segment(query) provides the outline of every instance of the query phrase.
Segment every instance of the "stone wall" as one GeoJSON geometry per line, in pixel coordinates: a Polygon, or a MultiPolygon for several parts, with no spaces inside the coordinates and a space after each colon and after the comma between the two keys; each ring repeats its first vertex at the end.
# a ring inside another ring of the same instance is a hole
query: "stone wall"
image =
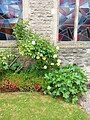
{"type": "Polygon", "coordinates": [[[75,64],[81,67],[86,71],[88,77],[89,83],[90,81],[90,42],[75,42],[77,43],[73,42],[63,42],[59,43],[60,48],[59,55],[59,56],[62,61],[63,66],[64,65],[69,64],[75,64]]]}
{"type": "Polygon", "coordinates": [[[54,6],[54,0],[29,0],[30,2],[30,9],[29,16],[30,28],[35,32],[41,35],[42,36],[46,37],[48,39],[53,40],[54,30],[54,23],[55,25],[54,19],[55,15],[54,17],[53,12],[55,12],[54,9],[55,4],[54,6]]]}

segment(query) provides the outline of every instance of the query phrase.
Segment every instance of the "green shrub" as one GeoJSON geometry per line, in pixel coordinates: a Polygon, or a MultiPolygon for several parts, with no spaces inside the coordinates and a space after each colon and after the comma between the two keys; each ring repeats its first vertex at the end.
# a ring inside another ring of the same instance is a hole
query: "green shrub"
{"type": "Polygon", "coordinates": [[[46,78],[44,89],[45,89],[45,93],[49,94],[54,97],[58,97],[60,96],[62,97],[68,102],[76,103],[78,100],[78,99],[80,96],[81,95],[87,90],[86,85],[86,83],[87,79],[85,74],[83,70],[79,67],[75,65],[68,65],[64,67],[62,67],[58,70],[53,71],[47,74],[45,74],[45,80],[46,78]]]}
{"type": "Polygon", "coordinates": [[[44,71],[48,69],[55,68],[59,66],[60,66],[60,62],[61,62],[58,58],[58,50],[59,48],[54,46],[54,45],[49,42],[43,38],[42,38],[28,30],[28,26],[27,22],[25,23],[24,21],[20,21],[16,26],[14,30],[14,33],[18,42],[19,53],[23,56],[27,56],[31,58],[35,63],[36,67],[36,69],[43,71],[44,69],[44,71]]]}

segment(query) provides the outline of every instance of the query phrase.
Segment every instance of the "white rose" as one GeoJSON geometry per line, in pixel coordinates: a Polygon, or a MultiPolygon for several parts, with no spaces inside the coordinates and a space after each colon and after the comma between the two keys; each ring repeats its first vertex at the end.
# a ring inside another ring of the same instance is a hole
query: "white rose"
{"type": "Polygon", "coordinates": [[[58,58],[57,63],[61,63],[61,60],[59,59],[58,58]]]}
{"type": "Polygon", "coordinates": [[[46,64],[43,68],[46,69],[47,69],[47,68],[46,64]]]}
{"type": "Polygon", "coordinates": [[[46,60],[46,57],[41,58],[44,60],[46,60]]]}
{"type": "Polygon", "coordinates": [[[5,57],[1,57],[5,60],[7,58],[5,57]]]}
{"type": "Polygon", "coordinates": [[[36,44],[35,41],[32,41],[32,45],[35,45],[36,44]]]}
{"type": "Polygon", "coordinates": [[[57,46],[56,49],[59,50],[59,46],[57,46]]]}
{"type": "Polygon", "coordinates": [[[57,66],[60,66],[60,63],[57,63],[57,66]]]}
{"type": "Polygon", "coordinates": [[[52,88],[49,86],[46,88],[49,90],[52,88]]]}
{"type": "Polygon", "coordinates": [[[39,55],[38,57],[37,55],[36,59],[40,59],[39,55]]]}
{"type": "Polygon", "coordinates": [[[55,54],[54,53],[53,58],[57,58],[57,54],[55,54]]]}
{"type": "Polygon", "coordinates": [[[43,57],[43,54],[40,54],[41,57],[43,57]]]}
{"type": "Polygon", "coordinates": [[[52,67],[54,64],[55,63],[51,63],[52,67]]]}
{"type": "Polygon", "coordinates": [[[37,54],[39,55],[41,53],[38,52],[37,54]]]}

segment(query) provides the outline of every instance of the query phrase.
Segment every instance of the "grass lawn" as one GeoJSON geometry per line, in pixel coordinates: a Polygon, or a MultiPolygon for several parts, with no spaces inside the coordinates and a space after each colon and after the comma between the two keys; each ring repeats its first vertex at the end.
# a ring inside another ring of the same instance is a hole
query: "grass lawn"
{"type": "Polygon", "coordinates": [[[68,104],[60,100],[57,100],[52,98],[48,96],[44,96],[38,93],[32,92],[33,93],[26,92],[28,93],[1,93],[0,96],[0,120],[90,120],[90,118],[82,109],[75,105],[68,104]]]}

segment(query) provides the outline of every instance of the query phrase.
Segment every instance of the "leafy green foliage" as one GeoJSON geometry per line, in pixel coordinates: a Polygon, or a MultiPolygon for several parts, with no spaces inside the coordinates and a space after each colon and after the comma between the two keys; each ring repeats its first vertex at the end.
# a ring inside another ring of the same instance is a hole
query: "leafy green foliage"
{"type": "Polygon", "coordinates": [[[15,73],[16,72],[20,72],[23,67],[22,63],[20,61],[16,61],[9,67],[9,71],[10,70],[15,73]]]}
{"type": "Polygon", "coordinates": [[[3,50],[5,51],[0,51],[0,71],[9,69],[9,64],[8,63],[11,57],[13,57],[13,55],[12,55],[10,50],[3,50]]]}
{"type": "Polygon", "coordinates": [[[6,71],[10,70],[14,72],[19,71],[18,69],[22,68],[22,63],[18,60],[18,56],[14,53],[16,52],[14,52],[10,49],[6,49],[1,51],[0,52],[0,72],[2,73],[6,71]]]}
{"type": "Polygon", "coordinates": [[[26,23],[28,22],[20,21],[16,26],[14,30],[14,33],[17,39],[18,43],[19,53],[23,56],[27,56],[31,58],[35,63],[36,67],[36,69],[44,71],[48,69],[55,68],[59,66],[60,66],[60,62],[61,62],[58,58],[58,54],[57,56],[58,50],[56,50],[60,48],[56,47],[49,42],[43,38],[42,38],[28,30],[28,26],[30,26],[26,23]]]}
{"type": "Polygon", "coordinates": [[[76,103],[78,100],[78,99],[80,96],[81,95],[85,92],[86,92],[87,89],[85,84],[86,84],[87,79],[85,74],[83,70],[79,67],[75,65],[68,65],[64,67],[62,67],[58,70],[53,71],[47,74],[45,74],[45,79],[46,79],[44,88],[46,93],[47,93],[54,97],[58,97],[61,96],[68,102],[76,103]]]}

